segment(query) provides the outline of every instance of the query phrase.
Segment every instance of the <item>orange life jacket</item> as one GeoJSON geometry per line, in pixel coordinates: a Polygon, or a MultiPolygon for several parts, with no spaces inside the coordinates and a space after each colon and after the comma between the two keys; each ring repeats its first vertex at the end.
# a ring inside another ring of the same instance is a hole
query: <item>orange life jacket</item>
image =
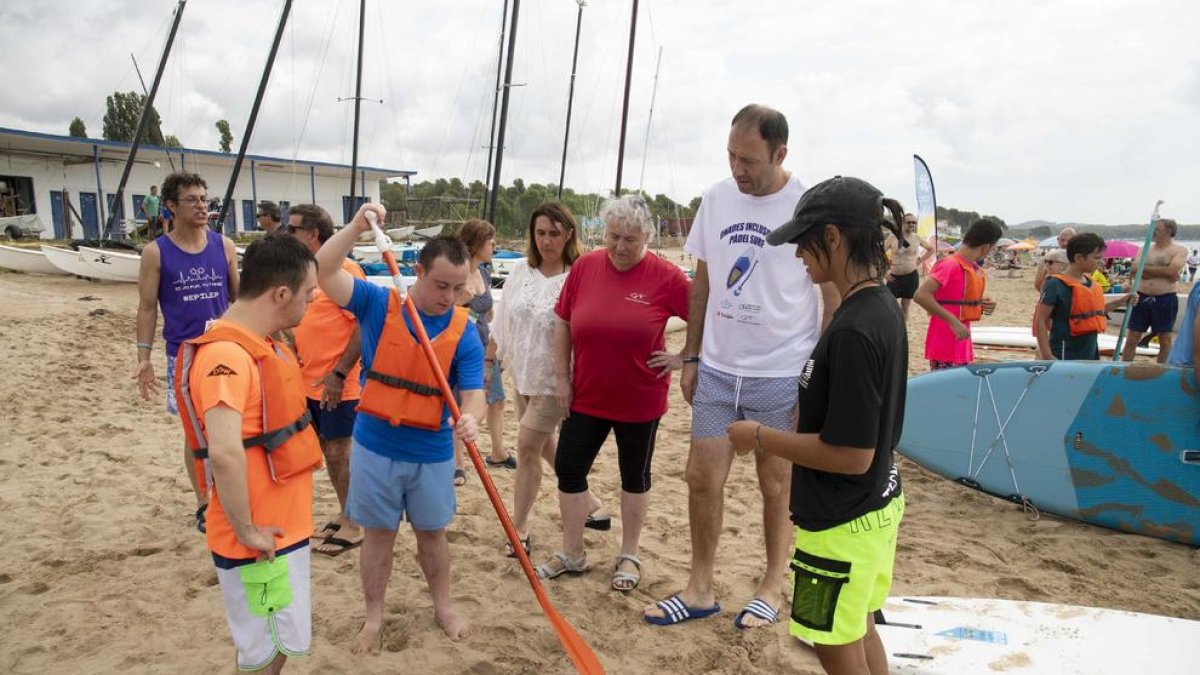
{"type": "Polygon", "coordinates": [[[186,441],[197,467],[197,476],[205,476],[205,489],[212,486],[212,475],[208,465],[208,444],[201,420],[191,397],[189,375],[197,350],[201,345],[221,341],[233,342],[246,351],[258,366],[262,391],[262,433],[243,435],[243,445],[249,454],[263,453],[271,480],[282,483],[299,474],[322,467],[322,455],[319,442],[312,426],[299,367],[283,346],[275,345],[275,351],[235,327],[218,323],[211,330],[181,345],[176,364],[176,398],[180,408],[186,441]]]}
{"type": "Polygon", "coordinates": [[[941,288],[934,298],[940,305],[959,306],[958,318],[963,321],[978,321],[982,316],[982,299],[986,283],[986,272],[956,253],[951,257],[964,272],[964,290],[962,298],[937,297],[947,289],[941,288]]]}
{"type": "MultiPolygon", "coordinates": [[[[398,292],[393,289],[390,294],[387,314],[371,368],[365,373],[366,381],[357,409],[387,421],[393,426],[404,425],[435,431],[440,430],[443,418],[444,403],[437,379],[427,360],[417,339],[413,336],[405,322],[403,305],[398,292]]],[[[465,307],[455,307],[448,327],[430,341],[444,375],[448,373],[460,340],[468,324],[469,312],[465,307]]]]}
{"type": "Polygon", "coordinates": [[[1065,274],[1052,275],[1071,289],[1072,299],[1069,315],[1070,335],[1075,336],[1105,332],[1107,325],[1104,296],[1102,287],[1097,283],[1093,282],[1090,286],[1086,286],[1078,280],[1065,274]]]}

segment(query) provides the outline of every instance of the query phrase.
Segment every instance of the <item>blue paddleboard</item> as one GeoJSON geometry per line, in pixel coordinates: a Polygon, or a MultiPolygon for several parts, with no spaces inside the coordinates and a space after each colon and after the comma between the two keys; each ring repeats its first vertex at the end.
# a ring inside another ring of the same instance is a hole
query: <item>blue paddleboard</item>
{"type": "Polygon", "coordinates": [[[909,380],[903,434],[898,451],[938,474],[996,496],[1019,502],[1026,500],[1042,511],[1096,525],[1200,546],[1200,401],[1193,369],[1154,365],[1080,361],[1057,361],[975,365],[934,372],[909,380]]]}

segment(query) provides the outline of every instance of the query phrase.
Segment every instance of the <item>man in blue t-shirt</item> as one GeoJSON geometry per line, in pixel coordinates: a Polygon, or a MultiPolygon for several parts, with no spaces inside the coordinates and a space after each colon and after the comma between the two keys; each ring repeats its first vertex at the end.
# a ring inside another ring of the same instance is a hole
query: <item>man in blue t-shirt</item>
{"type": "Polygon", "coordinates": [[[432,596],[437,622],[452,640],[467,636],[468,622],[451,606],[449,550],[445,531],[455,512],[453,437],[473,443],[478,435],[477,419],[484,414],[484,351],[473,323],[456,306],[469,277],[470,257],[463,243],[451,237],[435,237],[425,244],[416,264],[417,280],[409,291],[450,385],[459,389],[463,414],[453,427],[434,376],[423,354],[398,293],[351,276],[341,266],[359,235],[371,230],[364,213],[370,208],[382,223],[387,212],[377,204],[365,204],[347,226],[327,241],[317,254],[320,287],[331,300],[353,313],[360,324],[363,390],[353,432],[347,517],[364,527],[361,563],[366,610],[364,625],[351,648],[357,653],[376,653],[380,650],[384,596],[391,571],[394,542],[400,519],[407,518],[416,537],[418,557],[432,596]]]}

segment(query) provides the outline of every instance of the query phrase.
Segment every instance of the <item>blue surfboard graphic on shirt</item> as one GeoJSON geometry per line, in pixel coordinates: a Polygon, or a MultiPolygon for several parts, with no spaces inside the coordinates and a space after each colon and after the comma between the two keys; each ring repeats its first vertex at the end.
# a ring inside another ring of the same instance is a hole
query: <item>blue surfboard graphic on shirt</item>
{"type": "Polygon", "coordinates": [[[727,290],[731,290],[736,297],[740,295],[746,282],[747,282],[757,265],[757,250],[753,247],[748,247],[736,260],[731,268],[727,277],[727,290]]]}

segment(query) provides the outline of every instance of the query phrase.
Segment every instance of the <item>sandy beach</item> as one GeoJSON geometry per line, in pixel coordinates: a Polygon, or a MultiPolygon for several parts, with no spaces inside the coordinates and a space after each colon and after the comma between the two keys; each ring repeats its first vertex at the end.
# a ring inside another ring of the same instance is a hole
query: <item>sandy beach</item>
{"type": "MultiPolygon", "coordinates": [[[[178,420],[164,412],[161,398],[142,402],[133,381],[135,286],[0,272],[0,532],[0,672],[213,673],[233,670],[233,652],[210,557],[192,523],[193,500],[182,465],[178,420]]],[[[1015,506],[953,484],[900,459],[908,506],[900,537],[894,593],[993,597],[1086,605],[1200,619],[1200,556],[1190,547],[1045,516],[1035,520],[1015,506]]],[[[640,588],[625,596],[609,589],[610,563],[618,548],[620,521],[608,532],[586,531],[593,571],[544,583],[556,607],[590,643],[609,672],[820,673],[814,654],[788,636],[784,625],[744,632],[734,629],[732,617],[751,595],[763,559],[760,506],[752,460],[736,460],[727,491],[725,529],[718,553],[717,592],[724,611],[714,618],[662,629],[642,622],[640,608],[680,589],[685,581],[690,549],[684,473],[691,413],[673,383],[670,411],[661,426],[655,459],[653,496],[642,544],[644,575],[640,588]]],[[[354,658],[347,647],[363,616],[357,551],[333,559],[313,555],[314,655],[290,661],[287,673],[479,673],[571,672],[571,668],[517,563],[503,556],[503,533],[474,471],[459,493],[459,514],[450,529],[454,598],[473,623],[473,635],[453,643],[436,627],[410,533],[400,533],[386,608],[384,652],[378,657],[354,658]]],[[[1028,325],[1036,297],[1028,269],[1018,278],[996,273],[988,283],[999,309],[983,325],[1028,325]]],[[[545,560],[560,542],[555,485],[548,469],[534,515],[534,562],[545,560]]],[[[618,504],[619,484],[613,447],[602,453],[592,477],[593,489],[613,508],[618,504]]],[[[910,374],[924,372],[923,341],[927,316],[915,306],[909,320],[910,374]]],[[[316,514],[322,519],[337,510],[333,491],[323,471],[317,479],[316,514]]],[[[498,487],[510,502],[513,472],[492,470],[498,487]]],[[[505,440],[514,444],[517,429],[509,408],[505,440]]],[[[161,381],[165,362],[159,340],[153,355],[161,381]]],[[[674,333],[669,344],[678,350],[684,334],[674,333]]]]}

